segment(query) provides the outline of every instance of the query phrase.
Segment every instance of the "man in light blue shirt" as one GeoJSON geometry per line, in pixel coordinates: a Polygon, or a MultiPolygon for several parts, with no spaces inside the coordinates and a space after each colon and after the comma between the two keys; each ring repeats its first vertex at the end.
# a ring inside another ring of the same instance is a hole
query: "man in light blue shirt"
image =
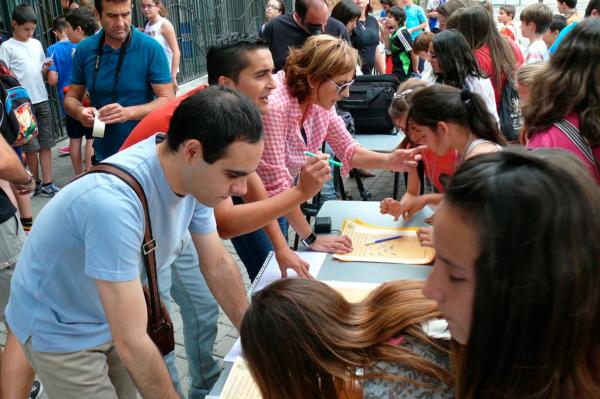
{"type": "MultiPolygon", "coordinates": [[[[7,310],[7,321],[44,385],[49,398],[135,398],[137,388],[144,398],[179,398],[158,350],[146,332],[147,316],[140,275],[144,276],[141,249],[144,229],[143,211],[135,192],[118,178],[104,174],[91,174],[83,177],[67,186],[42,210],[21,254],[11,285],[11,295],[7,310]]],[[[245,194],[247,176],[256,169],[263,149],[261,115],[256,105],[243,95],[226,88],[210,87],[186,99],[175,111],[166,138],[158,134],[105,160],[129,171],[140,183],[146,195],[155,240],[157,267],[167,269],[181,251],[189,230],[199,258],[202,271],[213,294],[235,326],[239,326],[247,305],[244,287],[238,270],[217,234],[212,208],[228,196],[245,194]]]]}

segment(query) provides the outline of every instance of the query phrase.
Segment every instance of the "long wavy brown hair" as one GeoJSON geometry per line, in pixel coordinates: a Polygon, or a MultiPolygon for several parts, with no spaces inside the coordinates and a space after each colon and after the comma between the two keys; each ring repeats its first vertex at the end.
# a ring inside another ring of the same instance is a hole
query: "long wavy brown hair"
{"type": "Polygon", "coordinates": [[[424,385],[401,376],[387,374],[376,367],[377,362],[403,363],[407,367],[436,380],[451,386],[453,379],[451,372],[419,356],[403,345],[392,346],[386,342],[399,334],[430,345],[448,355],[448,346],[427,336],[420,327],[420,323],[441,316],[434,301],[425,299],[421,291],[423,282],[409,281],[400,281],[383,284],[362,301],[354,304],[349,302],[339,293],[327,285],[316,280],[300,279],[285,279],[274,282],[253,297],[252,303],[243,320],[240,333],[243,350],[251,372],[265,399],[302,399],[348,397],[348,387],[363,379],[378,378],[411,382],[417,385],[424,385]]]}
{"type": "MultiPolygon", "coordinates": [[[[486,45],[489,47],[492,64],[493,73],[490,77],[495,87],[498,87],[504,76],[512,79],[516,66],[516,61],[513,49],[507,38],[502,36],[498,31],[492,16],[489,13],[482,5],[475,5],[471,7],[459,9],[448,18],[446,29],[455,29],[462,33],[470,47],[474,51],[486,45]]],[[[499,86],[499,91],[503,88],[499,86]]]]}
{"type": "Polygon", "coordinates": [[[300,49],[291,49],[284,68],[286,76],[286,83],[292,95],[297,98],[299,103],[304,102],[310,95],[312,91],[316,89],[329,78],[355,70],[360,63],[360,59],[357,50],[344,40],[328,35],[311,36],[300,49]],[[311,89],[309,81],[309,76],[316,87],[311,89]]]}
{"type": "Polygon", "coordinates": [[[579,23],[566,37],[550,60],[548,67],[535,78],[530,97],[535,100],[524,104],[523,113],[527,139],[548,128],[555,122],[574,112],[578,114],[580,134],[586,138],[592,147],[600,145],[600,18],[588,18],[579,23]]]}

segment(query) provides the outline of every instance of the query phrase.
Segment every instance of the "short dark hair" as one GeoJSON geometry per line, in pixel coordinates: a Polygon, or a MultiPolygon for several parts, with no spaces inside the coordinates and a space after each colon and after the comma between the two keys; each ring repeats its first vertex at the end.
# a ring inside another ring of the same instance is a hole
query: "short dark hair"
{"type": "Polygon", "coordinates": [[[565,4],[571,9],[575,8],[577,5],[577,0],[557,0],[561,3],[565,4]]]}
{"type": "Polygon", "coordinates": [[[432,41],[434,37],[434,33],[430,31],[425,31],[420,34],[416,38],[413,43],[412,49],[415,53],[422,52],[428,52],[429,46],[432,41]]]}
{"type": "Polygon", "coordinates": [[[514,18],[516,14],[516,9],[514,5],[506,4],[499,6],[500,11],[501,10],[502,10],[508,15],[512,18],[514,18]]]}
{"type": "Polygon", "coordinates": [[[540,3],[536,3],[528,6],[521,12],[520,17],[521,22],[529,23],[532,22],[536,24],[535,33],[540,34],[545,33],[548,29],[552,21],[553,15],[551,10],[545,5],[540,3]]]}
{"type": "MultiPolygon", "coordinates": [[[[278,2],[280,6],[279,11],[282,14],[280,15],[284,15],[286,12],[286,6],[284,1],[282,0],[273,0],[277,2],[278,2]]],[[[265,5],[269,4],[268,3],[268,1],[267,1],[265,5]]]]}
{"type": "Polygon", "coordinates": [[[211,85],[217,84],[219,76],[225,76],[237,83],[240,72],[248,66],[248,60],[246,56],[248,52],[255,51],[259,49],[269,49],[269,42],[261,38],[254,34],[248,34],[235,32],[221,34],[217,36],[215,44],[210,47],[206,57],[207,63],[208,83],[211,85]]]}
{"type": "Polygon", "coordinates": [[[132,5],[133,4],[133,0],[94,0],[94,3],[96,10],[101,17],[103,9],[102,3],[103,1],[115,3],[124,3],[129,1],[132,5]]]}
{"type": "Polygon", "coordinates": [[[64,16],[59,16],[53,19],[53,31],[58,32],[64,33],[66,29],[67,26],[66,21],[64,16]]]}
{"type": "Polygon", "coordinates": [[[400,27],[404,26],[406,19],[406,13],[404,9],[398,6],[393,6],[395,7],[392,7],[388,10],[386,15],[391,17],[395,19],[398,23],[400,27]]]}
{"type": "Polygon", "coordinates": [[[553,32],[558,30],[559,32],[563,30],[567,25],[567,21],[565,17],[564,16],[559,14],[555,14],[554,16],[553,14],[553,19],[549,27],[549,32],[553,32]]]}
{"type": "Polygon", "coordinates": [[[332,11],[331,16],[345,25],[353,19],[360,17],[361,13],[360,9],[353,0],[341,0],[333,7],[332,11]]]}
{"type": "Polygon", "coordinates": [[[80,7],[70,11],[66,16],[66,21],[70,24],[73,29],[80,27],[86,36],[91,36],[97,31],[98,27],[98,22],[94,15],[92,10],[87,7],[80,7]]]}
{"type": "Polygon", "coordinates": [[[591,16],[592,11],[595,10],[599,13],[600,13],[600,0],[590,0],[590,1],[585,11],[585,16],[586,18],[590,16],[591,16]]]}
{"type": "Polygon", "coordinates": [[[21,25],[27,23],[32,23],[37,24],[37,17],[33,9],[30,5],[25,4],[21,4],[16,6],[12,14],[12,20],[16,22],[17,25],[21,25]]]}
{"type": "Polygon", "coordinates": [[[225,156],[228,146],[235,141],[239,140],[253,144],[259,142],[263,135],[263,124],[259,109],[247,96],[231,88],[219,86],[211,86],[185,99],[176,109],[171,119],[167,136],[167,143],[170,151],[177,151],[181,144],[189,139],[196,139],[202,144],[203,152],[203,158],[207,163],[211,164],[225,156]]]}
{"type": "Polygon", "coordinates": [[[324,3],[325,3],[325,0],[295,0],[295,3],[294,10],[300,17],[303,21],[306,16],[308,10],[313,3],[316,3],[320,1],[324,3]]]}
{"type": "Polygon", "coordinates": [[[382,5],[386,5],[390,7],[396,6],[395,5],[394,0],[380,0],[380,4],[382,5]]]}

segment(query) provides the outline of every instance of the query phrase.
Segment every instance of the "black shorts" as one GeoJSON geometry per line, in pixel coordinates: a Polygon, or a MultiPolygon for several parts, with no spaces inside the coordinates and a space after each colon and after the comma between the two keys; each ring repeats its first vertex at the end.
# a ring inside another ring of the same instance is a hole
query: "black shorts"
{"type": "Polygon", "coordinates": [[[73,118],[68,115],[65,115],[66,129],[68,137],[74,139],[81,139],[84,135],[86,139],[92,139],[92,128],[88,128],[83,126],[79,121],[73,118]]]}

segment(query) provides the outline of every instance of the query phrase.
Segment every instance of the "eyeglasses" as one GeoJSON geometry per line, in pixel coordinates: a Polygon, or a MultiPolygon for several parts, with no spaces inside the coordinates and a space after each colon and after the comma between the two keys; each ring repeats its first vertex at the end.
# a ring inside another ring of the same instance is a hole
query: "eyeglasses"
{"type": "Polygon", "coordinates": [[[354,79],[345,83],[341,85],[340,85],[328,78],[326,79],[336,86],[338,96],[341,95],[342,92],[348,88],[354,83],[354,79]]]}
{"type": "Polygon", "coordinates": [[[141,9],[150,9],[154,7],[154,4],[148,4],[146,5],[142,4],[141,7],[141,9]]]}
{"type": "Polygon", "coordinates": [[[437,55],[435,53],[429,52],[428,53],[429,57],[432,59],[437,59],[437,55]]]}
{"type": "Polygon", "coordinates": [[[277,5],[267,4],[265,7],[266,11],[267,10],[271,9],[277,11],[281,11],[280,7],[276,6],[277,5]]]}

